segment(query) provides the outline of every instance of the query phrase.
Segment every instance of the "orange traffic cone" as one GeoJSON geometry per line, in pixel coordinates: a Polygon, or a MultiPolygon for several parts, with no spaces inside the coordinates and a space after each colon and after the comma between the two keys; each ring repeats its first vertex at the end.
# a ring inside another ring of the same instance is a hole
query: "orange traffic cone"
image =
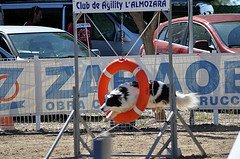
{"type": "Polygon", "coordinates": [[[0,118],[0,129],[5,130],[14,130],[15,128],[14,129],[13,117],[11,116],[3,116],[1,117],[0,118]]]}

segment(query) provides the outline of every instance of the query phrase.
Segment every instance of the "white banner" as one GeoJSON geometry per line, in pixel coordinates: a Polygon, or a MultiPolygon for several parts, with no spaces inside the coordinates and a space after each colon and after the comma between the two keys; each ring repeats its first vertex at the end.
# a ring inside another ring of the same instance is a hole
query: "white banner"
{"type": "MultiPolygon", "coordinates": [[[[59,113],[72,111],[73,105],[73,87],[75,82],[74,71],[74,59],[52,59],[50,60],[40,60],[41,72],[34,72],[34,61],[20,61],[0,62],[0,115],[7,114],[23,115],[36,113],[36,103],[35,93],[39,91],[42,97],[37,98],[41,100],[40,111],[45,114],[52,113],[59,113]],[[35,86],[35,78],[41,77],[41,84],[38,84],[38,87],[35,86]],[[37,88],[41,86],[41,89],[37,88]]],[[[200,101],[199,109],[219,109],[240,108],[240,59],[239,55],[229,54],[214,54],[212,55],[173,55],[173,62],[174,67],[173,74],[173,79],[176,90],[186,93],[191,92],[197,93],[200,101]]],[[[98,85],[98,81],[103,69],[112,61],[117,57],[102,57],[100,58],[84,59],[79,59],[79,86],[80,103],[79,108],[82,113],[98,111],[99,106],[97,90],[98,85]]],[[[146,56],[144,58],[129,56],[133,59],[144,69],[148,76],[149,80],[158,80],[169,83],[169,64],[167,55],[159,55],[157,56],[146,56]]],[[[120,71],[113,76],[109,89],[111,90],[123,82],[135,80],[131,73],[124,71],[120,71]]]]}
{"type": "Polygon", "coordinates": [[[34,62],[21,61],[17,62],[13,61],[6,62],[0,61],[0,116],[3,114],[22,115],[31,114],[36,112],[35,95],[35,81],[34,83],[35,75],[33,70],[34,66],[34,62]]]}
{"type": "Polygon", "coordinates": [[[73,12],[76,13],[97,13],[116,12],[133,12],[152,11],[163,11],[169,10],[169,0],[73,0],[73,12]]]}

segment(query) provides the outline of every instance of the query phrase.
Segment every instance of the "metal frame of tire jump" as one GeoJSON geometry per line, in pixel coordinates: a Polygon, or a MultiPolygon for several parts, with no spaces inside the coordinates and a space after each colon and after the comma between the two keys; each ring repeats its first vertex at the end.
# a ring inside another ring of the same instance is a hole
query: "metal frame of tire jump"
{"type": "MultiPolygon", "coordinates": [[[[174,93],[175,89],[173,85],[173,72],[172,49],[172,4],[172,0],[169,0],[169,8],[165,14],[167,16],[169,23],[169,32],[168,36],[169,40],[169,58],[170,74],[169,78],[170,86],[170,112],[167,119],[157,135],[157,137],[149,150],[148,154],[112,154],[112,156],[119,156],[130,157],[128,156],[144,157],[147,159],[151,157],[158,157],[162,156],[162,153],[168,146],[171,142],[171,151],[168,157],[175,158],[179,157],[181,154],[178,147],[177,138],[177,118],[178,118],[198,148],[202,156],[206,156],[205,152],[198,141],[195,137],[186,123],[179,113],[176,107],[176,102],[174,93]],[[171,129],[171,134],[169,138],[156,155],[152,154],[160,140],[163,134],[167,128],[169,124],[171,129]]],[[[73,132],[74,140],[74,157],[79,158],[85,156],[89,156],[93,157],[93,150],[90,149],[87,144],[80,136],[80,131],[79,127],[81,123],[93,139],[97,138],[90,130],[88,126],[84,120],[80,116],[78,107],[79,103],[79,84],[78,65],[77,42],[77,32],[76,25],[78,20],[82,14],[80,13],[78,14],[73,12],[74,39],[74,51],[75,57],[74,55],[75,73],[75,85],[73,88],[73,98],[74,106],[68,118],[48,152],[45,158],[49,158],[55,148],[63,133],[71,119],[73,118],[74,126],[73,132]],[[87,149],[90,155],[85,155],[80,153],[80,142],[82,143],[83,147],[87,149]]],[[[189,10],[190,18],[192,15],[192,0],[189,0],[189,10]]],[[[192,35],[192,20],[193,19],[189,18],[190,35],[192,35]]],[[[189,44],[190,48],[188,49],[191,51],[193,46],[189,44]]],[[[192,38],[191,36],[189,42],[192,43],[192,38]]],[[[140,39],[143,33],[142,33],[138,40],[140,39]]]]}

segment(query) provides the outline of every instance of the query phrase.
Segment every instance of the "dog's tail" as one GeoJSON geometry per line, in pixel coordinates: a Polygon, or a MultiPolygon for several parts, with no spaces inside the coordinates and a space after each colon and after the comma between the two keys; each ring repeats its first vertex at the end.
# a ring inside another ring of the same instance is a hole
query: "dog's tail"
{"type": "Polygon", "coordinates": [[[180,92],[176,92],[176,104],[178,109],[182,110],[193,109],[197,109],[198,107],[199,101],[197,97],[196,98],[196,93],[192,93],[184,94],[180,92]]]}

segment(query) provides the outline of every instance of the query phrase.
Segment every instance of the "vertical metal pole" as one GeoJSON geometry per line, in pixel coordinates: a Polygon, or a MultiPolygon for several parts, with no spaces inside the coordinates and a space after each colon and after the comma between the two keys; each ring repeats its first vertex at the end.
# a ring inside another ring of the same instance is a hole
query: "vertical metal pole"
{"type": "Polygon", "coordinates": [[[35,94],[36,110],[36,130],[40,130],[41,126],[41,120],[42,104],[42,83],[41,79],[42,81],[41,68],[41,64],[39,60],[39,57],[38,56],[34,56],[34,64],[35,80],[35,94]]]}
{"type": "Polygon", "coordinates": [[[214,115],[214,125],[218,125],[218,109],[214,109],[213,111],[214,115]]]}
{"type": "Polygon", "coordinates": [[[190,114],[189,123],[190,125],[194,125],[195,123],[194,117],[195,119],[194,114],[194,110],[190,110],[190,114]]]}
{"type": "Polygon", "coordinates": [[[171,126],[171,130],[172,152],[172,158],[176,158],[178,157],[178,153],[177,136],[177,131],[176,116],[177,112],[176,105],[175,96],[175,92],[173,80],[173,69],[172,52],[172,0],[170,0],[169,17],[169,35],[168,33],[169,39],[169,49],[168,47],[169,53],[169,59],[170,75],[169,79],[170,83],[170,94],[169,94],[171,110],[172,112],[173,110],[174,114],[172,118],[171,126]]]}
{"type": "Polygon", "coordinates": [[[80,119],[79,108],[79,79],[78,62],[78,52],[77,35],[77,30],[76,26],[78,18],[77,17],[75,13],[73,13],[73,20],[74,44],[74,55],[75,73],[75,88],[74,86],[73,91],[74,111],[74,131],[73,135],[74,137],[74,152],[75,158],[79,158],[80,156],[80,136],[79,123],[80,119]]]}
{"type": "Polygon", "coordinates": [[[188,22],[189,38],[189,54],[192,54],[193,52],[193,0],[189,0],[188,3],[188,22]]]}

